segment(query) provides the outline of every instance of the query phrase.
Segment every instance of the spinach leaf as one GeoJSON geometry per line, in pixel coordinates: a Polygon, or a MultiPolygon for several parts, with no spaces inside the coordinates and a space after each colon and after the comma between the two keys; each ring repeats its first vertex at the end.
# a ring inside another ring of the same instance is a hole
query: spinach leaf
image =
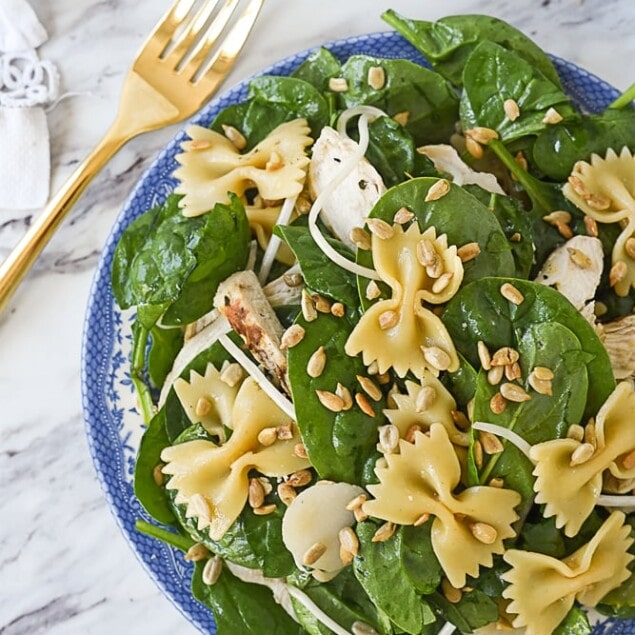
{"type": "Polygon", "coordinates": [[[420,176],[438,176],[438,173],[430,159],[416,151],[414,140],[407,130],[390,117],[380,117],[369,124],[369,142],[366,157],[380,174],[387,187],[391,187],[410,178],[420,176]]]}
{"type": "Polygon", "coordinates": [[[317,397],[316,390],[335,391],[338,382],[347,387],[353,394],[360,389],[355,376],[365,374],[366,370],[360,357],[349,357],[344,352],[344,345],[352,330],[352,324],[345,318],[337,318],[328,314],[318,314],[318,319],[308,323],[300,315],[297,321],[305,330],[305,335],[299,344],[288,350],[289,379],[296,411],[298,425],[311,462],[321,478],[358,484],[363,484],[374,478],[373,470],[377,456],[376,445],[378,437],[377,428],[380,414],[385,406],[385,398],[371,404],[376,415],[373,419],[365,414],[355,405],[350,409],[335,413],[323,406],[317,397]],[[324,372],[318,378],[309,378],[306,369],[309,358],[320,346],[324,346],[327,362],[324,372]]]}
{"type": "Polygon", "coordinates": [[[593,629],[590,624],[587,613],[579,607],[574,606],[554,631],[552,635],[589,635],[592,633],[593,629]]]}
{"type": "MultiPolygon", "coordinates": [[[[357,307],[359,302],[356,279],[354,274],[344,270],[327,257],[315,242],[310,233],[308,227],[296,224],[283,226],[279,225],[275,227],[274,232],[284,240],[293,252],[296,257],[306,284],[311,290],[343,303],[351,310],[357,307]]],[[[341,254],[352,260],[352,255],[346,247],[338,240],[327,238],[328,242],[341,254]]]]}
{"type": "Polygon", "coordinates": [[[476,45],[483,40],[494,42],[517,54],[534,66],[553,83],[560,88],[560,80],[553,64],[543,50],[524,34],[509,24],[499,19],[483,15],[459,15],[445,17],[435,22],[407,19],[393,10],[388,10],[381,17],[392,26],[425,56],[436,70],[456,86],[462,86],[462,74],[466,61],[476,45]]]}
{"type": "Polygon", "coordinates": [[[329,82],[331,78],[339,76],[341,72],[341,65],[337,58],[327,49],[323,47],[319,47],[307,57],[305,61],[290,75],[292,77],[306,81],[315,87],[318,91],[323,92],[328,90],[329,82]]]}
{"type": "Polygon", "coordinates": [[[476,46],[466,62],[463,73],[463,91],[461,96],[460,113],[463,129],[467,130],[480,126],[496,130],[503,141],[509,141],[539,132],[547,126],[543,120],[549,108],[555,108],[561,116],[565,117],[573,113],[574,109],[562,89],[544,76],[537,68],[514,53],[493,42],[483,41],[476,46]],[[520,116],[513,120],[506,116],[504,105],[504,101],[511,98],[517,103],[520,110],[520,116]]]}
{"type": "Polygon", "coordinates": [[[432,521],[420,526],[404,526],[400,529],[401,535],[400,554],[401,564],[405,573],[418,593],[425,595],[433,593],[440,584],[443,573],[441,566],[434,552],[431,541],[431,533],[432,521]]]}
{"type": "Polygon", "coordinates": [[[115,250],[112,272],[113,292],[122,309],[134,305],[167,305],[163,318],[164,325],[177,325],[189,323],[211,310],[215,291],[220,281],[245,266],[248,254],[249,228],[243,206],[239,199],[232,195],[230,205],[216,204],[209,213],[193,218],[184,217],[178,205],[179,197],[171,194],[164,205],[151,210],[132,223],[122,236],[115,250]]]}
{"type": "MultiPolygon", "coordinates": [[[[533,391],[525,379],[524,388],[531,396],[531,400],[520,403],[509,402],[502,413],[494,414],[488,404],[499,388],[490,384],[484,371],[480,373],[474,404],[474,420],[488,421],[513,430],[531,445],[551,439],[565,436],[569,426],[582,420],[586,402],[588,382],[586,363],[591,357],[581,349],[580,342],[573,332],[556,322],[543,322],[515,332],[511,345],[518,350],[523,377],[527,378],[535,366],[543,366],[554,370],[553,395],[540,394],[533,391]]],[[[526,506],[533,500],[533,464],[514,446],[504,441],[505,450],[486,459],[480,472],[480,484],[487,483],[493,477],[503,478],[506,486],[519,492],[526,506]]],[[[519,510],[522,518],[527,511],[526,507],[519,510]]]]}
{"type": "MultiPolygon", "coordinates": [[[[381,635],[388,635],[392,633],[390,621],[373,603],[360,584],[349,567],[340,572],[334,579],[326,583],[318,584],[311,584],[305,587],[304,591],[313,602],[343,628],[350,630],[354,622],[361,621],[371,626],[381,635]]],[[[311,614],[303,616],[302,623],[309,632],[330,635],[331,631],[322,625],[311,614]]],[[[299,603],[294,602],[294,607],[299,603]]]]}
{"type": "Polygon", "coordinates": [[[153,385],[158,387],[163,385],[166,377],[173,365],[174,359],[183,346],[183,331],[179,328],[165,328],[158,326],[154,326],[150,332],[151,347],[148,352],[147,361],[148,374],[153,385]]]}
{"type": "Polygon", "coordinates": [[[167,435],[165,425],[165,409],[161,409],[154,417],[145,431],[141,440],[136,460],[134,476],[134,492],[139,501],[146,511],[157,521],[163,524],[176,524],[176,517],[164,488],[156,482],[154,475],[155,468],[160,462],[161,451],[171,443],[167,435]]]}
{"type": "Polygon", "coordinates": [[[453,373],[447,372],[440,377],[442,383],[449,391],[455,399],[460,409],[465,408],[475,395],[478,374],[472,365],[458,352],[459,361],[460,365],[458,370],[453,373]]]}
{"type": "Polygon", "coordinates": [[[196,563],[192,581],[192,592],[195,598],[213,610],[218,635],[235,635],[238,624],[242,635],[261,635],[265,632],[269,635],[303,635],[304,631],[284,610],[274,599],[270,590],[263,586],[244,582],[237,578],[225,567],[217,582],[211,586],[204,583],[202,577],[204,562],[200,561],[196,563]]]}
{"type": "Polygon", "coordinates": [[[421,598],[409,576],[404,576],[401,565],[402,531],[398,530],[387,542],[372,542],[372,538],[377,529],[377,525],[371,521],[357,524],[357,532],[360,542],[360,553],[354,560],[353,565],[355,575],[368,595],[377,607],[384,612],[397,627],[412,635],[418,635],[426,625],[436,620],[428,604],[421,598]]]}
{"type": "Polygon", "coordinates": [[[264,105],[271,105],[278,109],[284,110],[287,114],[286,121],[300,117],[306,118],[313,132],[317,136],[323,127],[329,123],[329,110],[325,100],[317,88],[308,82],[294,77],[263,76],[254,78],[250,83],[247,96],[248,102],[264,105]]]}
{"type": "Polygon", "coordinates": [[[515,263],[515,278],[528,278],[532,266],[534,255],[533,229],[530,218],[517,199],[488,192],[476,185],[467,185],[462,186],[492,211],[498,221],[509,243],[515,263]]]}
{"type": "Polygon", "coordinates": [[[608,109],[601,114],[589,115],[581,115],[569,118],[558,124],[546,127],[537,137],[533,149],[533,160],[538,169],[551,179],[565,182],[577,161],[588,161],[593,153],[605,156],[607,148],[613,148],[618,154],[623,147],[628,147],[631,151],[635,151],[635,111],[631,109],[619,110],[608,109]]]}
{"type": "Polygon", "coordinates": [[[480,255],[464,264],[464,283],[491,275],[512,275],[516,269],[512,255],[510,246],[495,216],[476,198],[462,187],[452,184],[448,193],[438,200],[425,202],[427,190],[439,180],[429,177],[422,177],[407,181],[390,189],[380,198],[371,211],[370,216],[381,218],[391,223],[396,211],[404,206],[415,214],[422,231],[432,226],[436,228],[437,235],[446,234],[448,238],[448,244],[460,246],[473,241],[479,244],[481,251],[480,255]]]}
{"type": "Polygon", "coordinates": [[[455,625],[461,633],[470,633],[474,630],[498,620],[498,607],[494,600],[479,589],[462,593],[461,599],[456,603],[450,603],[441,593],[436,593],[428,598],[430,603],[443,618],[455,625]]]}
{"type": "Polygon", "coordinates": [[[477,340],[483,340],[492,351],[505,346],[514,345],[522,334],[534,324],[546,322],[555,322],[569,329],[579,340],[582,351],[589,354],[586,364],[589,380],[589,386],[584,416],[594,416],[616,386],[607,352],[593,329],[574,307],[558,291],[534,282],[516,279],[511,281],[524,297],[524,301],[518,306],[507,301],[500,293],[500,286],[508,280],[501,278],[486,278],[465,286],[450,300],[442,317],[458,351],[476,368],[480,367],[476,344],[477,340]]]}
{"type": "Polygon", "coordinates": [[[214,130],[222,134],[224,125],[232,126],[239,130],[246,140],[245,151],[249,151],[279,125],[297,118],[306,118],[315,134],[319,134],[320,129],[329,122],[329,107],[323,96],[313,85],[299,78],[267,76],[251,80],[247,102],[230,105],[219,113],[210,126],[214,130]]]}
{"type": "Polygon", "coordinates": [[[454,127],[458,117],[458,99],[445,80],[435,73],[413,62],[401,59],[383,59],[359,55],[349,57],[342,69],[342,76],[348,81],[348,90],[340,94],[342,102],[348,107],[364,104],[375,106],[387,113],[391,117],[399,113],[410,113],[405,128],[412,136],[417,146],[426,143],[445,142],[454,131],[454,127]],[[384,86],[379,89],[372,88],[367,81],[369,68],[380,65],[384,69],[386,78],[384,86]]]}

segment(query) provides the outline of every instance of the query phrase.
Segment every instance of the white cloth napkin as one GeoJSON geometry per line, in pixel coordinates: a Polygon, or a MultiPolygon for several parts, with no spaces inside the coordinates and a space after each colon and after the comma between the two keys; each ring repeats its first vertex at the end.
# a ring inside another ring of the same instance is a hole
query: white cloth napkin
{"type": "Polygon", "coordinates": [[[39,59],[35,49],[47,40],[47,34],[30,5],[24,0],[0,0],[0,208],[15,209],[35,209],[43,206],[48,198],[50,183],[50,153],[48,128],[44,107],[55,99],[58,89],[58,74],[52,63],[39,59]]]}

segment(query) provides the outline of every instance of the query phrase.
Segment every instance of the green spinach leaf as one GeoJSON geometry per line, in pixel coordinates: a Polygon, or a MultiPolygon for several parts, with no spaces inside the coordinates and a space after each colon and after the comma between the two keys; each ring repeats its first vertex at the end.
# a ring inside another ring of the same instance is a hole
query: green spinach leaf
{"type": "Polygon", "coordinates": [[[577,161],[588,161],[594,152],[604,157],[607,148],[613,148],[618,154],[624,146],[628,147],[631,151],[635,151],[635,111],[631,109],[619,110],[608,109],[604,113],[592,115],[581,115],[569,118],[558,124],[546,127],[537,137],[533,149],[533,160],[538,169],[551,179],[558,181],[565,181],[571,173],[574,165],[577,161]]]}
{"type": "Polygon", "coordinates": [[[483,40],[494,42],[517,54],[534,66],[554,84],[560,87],[560,80],[553,64],[543,50],[524,34],[509,24],[499,19],[484,15],[459,15],[445,17],[435,22],[408,19],[393,10],[388,10],[381,17],[392,26],[428,59],[434,68],[456,86],[462,86],[462,74],[466,61],[476,45],[483,40]]]}
{"type": "Polygon", "coordinates": [[[537,68],[514,53],[493,42],[483,41],[476,46],[466,62],[463,73],[463,91],[461,96],[460,113],[463,129],[468,130],[479,126],[496,130],[502,140],[506,142],[539,132],[547,126],[543,121],[549,108],[555,108],[563,118],[575,112],[563,90],[544,76],[537,68]],[[513,120],[506,115],[503,103],[508,99],[514,99],[520,110],[520,116],[513,120]]]}
{"type": "Polygon", "coordinates": [[[365,367],[360,357],[349,357],[344,352],[344,346],[352,329],[351,323],[345,318],[339,318],[326,314],[318,314],[318,319],[308,323],[300,315],[297,321],[305,330],[305,336],[299,343],[288,351],[289,378],[295,406],[298,425],[311,462],[321,478],[358,484],[363,484],[374,478],[373,469],[378,454],[376,448],[378,436],[377,429],[380,414],[385,406],[385,399],[371,403],[376,416],[372,418],[365,414],[355,405],[350,409],[335,413],[328,410],[319,400],[315,390],[335,391],[338,382],[347,387],[352,394],[360,390],[355,376],[365,374],[365,367]],[[306,371],[309,358],[320,346],[324,346],[327,362],[324,372],[318,378],[310,378],[306,371]]]}
{"type": "Polygon", "coordinates": [[[426,624],[434,622],[435,618],[429,605],[422,599],[410,577],[403,575],[401,563],[401,548],[403,537],[400,529],[386,542],[372,542],[372,538],[377,529],[377,525],[370,521],[357,524],[357,531],[360,542],[360,551],[353,564],[355,575],[368,595],[377,607],[384,612],[397,627],[412,635],[419,635],[426,624]]]}
{"type": "Polygon", "coordinates": [[[341,65],[337,58],[327,49],[323,47],[320,47],[311,53],[307,58],[291,75],[292,77],[306,81],[315,87],[318,91],[323,92],[328,90],[330,78],[339,76],[341,72],[341,65]]]}
{"type": "Polygon", "coordinates": [[[346,108],[362,104],[371,105],[379,108],[391,116],[401,113],[410,113],[405,128],[412,136],[417,146],[426,143],[445,142],[454,131],[454,127],[458,117],[458,99],[445,80],[436,73],[407,60],[397,59],[392,60],[356,55],[349,58],[342,68],[342,76],[348,81],[348,90],[339,94],[346,108]],[[372,88],[367,81],[369,69],[375,66],[383,67],[386,79],[383,87],[379,89],[372,88]]]}
{"type": "Polygon", "coordinates": [[[180,328],[165,328],[155,325],[150,332],[151,346],[147,356],[147,366],[150,379],[153,385],[159,387],[163,385],[166,377],[173,365],[176,356],[183,346],[183,330],[180,328]]]}
{"type": "Polygon", "coordinates": [[[430,603],[443,618],[455,625],[461,633],[470,633],[476,629],[497,621],[499,617],[497,603],[480,589],[462,593],[461,599],[456,603],[451,603],[439,592],[429,597],[430,603]]]}
{"type": "Polygon", "coordinates": [[[381,218],[391,223],[395,214],[401,207],[405,207],[415,214],[422,231],[432,226],[436,228],[437,235],[447,234],[448,244],[460,246],[473,241],[479,244],[481,251],[477,257],[464,264],[464,283],[491,275],[513,275],[516,269],[510,245],[495,216],[475,197],[462,187],[452,184],[448,193],[440,199],[427,202],[425,200],[428,190],[439,180],[429,177],[423,177],[410,180],[392,188],[383,195],[371,210],[370,216],[381,218]]]}
{"type": "Polygon", "coordinates": [[[192,579],[192,591],[195,598],[213,610],[218,635],[235,635],[238,624],[242,635],[261,635],[265,632],[269,635],[303,635],[304,631],[284,610],[274,599],[270,590],[263,586],[244,582],[237,578],[225,567],[217,582],[211,586],[204,583],[202,577],[204,562],[198,561],[192,579]]]}
{"type": "Polygon", "coordinates": [[[565,617],[555,630],[553,635],[589,635],[592,633],[593,629],[590,624],[587,614],[583,609],[574,606],[565,617]]]}

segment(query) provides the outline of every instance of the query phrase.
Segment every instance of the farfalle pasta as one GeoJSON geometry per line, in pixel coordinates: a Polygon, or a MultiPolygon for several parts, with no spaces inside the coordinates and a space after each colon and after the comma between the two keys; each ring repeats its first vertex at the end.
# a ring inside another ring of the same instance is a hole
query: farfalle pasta
{"type": "Polygon", "coordinates": [[[512,625],[517,628],[525,627],[525,635],[541,635],[552,633],[565,617],[576,600],[585,607],[595,607],[608,592],[617,587],[630,576],[628,565],[635,557],[627,552],[634,540],[630,537],[631,526],[625,523],[625,514],[616,511],[612,513],[590,541],[562,561],[544,554],[511,549],[504,554],[504,560],[513,567],[501,576],[509,585],[503,592],[503,596],[511,601],[507,608],[508,613],[516,614],[512,625]]]}
{"type": "Polygon", "coordinates": [[[503,541],[516,535],[512,524],[518,517],[514,509],[520,501],[520,495],[512,490],[486,486],[470,487],[456,494],[452,491],[459,486],[461,474],[459,461],[450,442],[446,428],[438,422],[430,426],[429,435],[417,431],[413,445],[401,439],[399,454],[385,455],[386,466],[375,468],[380,484],[367,486],[374,498],[363,505],[363,511],[371,516],[402,525],[418,524],[425,515],[433,516],[431,534],[432,546],[447,578],[453,586],[459,588],[465,585],[467,575],[478,576],[480,566],[492,566],[493,555],[504,553],[503,541]]]}
{"type": "Polygon", "coordinates": [[[291,426],[294,434],[286,439],[280,439],[265,447],[257,437],[263,429],[293,423],[264,392],[251,377],[245,379],[236,397],[232,412],[233,434],[225,444],[219,446],[208,440],[194,440],[168,447],[162,451],[161,458],[166,464],[161,471],[170,477],[166,486],[168,490],[176,490],[175,503],[179,505],[187,505],[187,517],[196,517],[199,530],[207,530],[212,540],[220,540],[242,511],[248,496],[249,481],[248,474],[252,468],[267,476],[282,477],[307,467],[308,459],[297,456],[294,450],[300,440],[295,425],[291,426]]]}
{"type": "Polygon", "coordinates": [[[425,370],[419,384],[409,380],[405,382],[407,394],[396,394],[392,396],[397,408],[384,409],[384,414],[391,424],[397,427],[403,439],[412,425],[419,425],[423,431],[427,431],[433,423],[440,423],[445,427],[451,442],[455,445],[465,447],[469,446],[469,434],[458,428],[452,415],[457,409],[457,404],[451,394],[435,376],[425,370]]]}
{"type": "Polygon", "coordinates": [[[446,235],[437,237],[434,227],[429,228],[422,234],[414,221],[405,232],[400,225],[394,224],[391,238],[372,237],[373,264],[381,279],[391,287],[392,295],[391,299],[378,301],[364,313],[346,343],[345,351],[349,356],[361,353],[366,366],[376,361],[381,373],[391,368],[402,378],[409,371],[421,378],[426,369],[437,376],[440,370],[456,371],[460,364],[453,343],[442,321],[422,303],[440,304],[449,300],[459,288],[463,275],[463,267],[455,246],[448,247],[446,235]],[[439,264],[440,274],[430,275],[429,268],[420,262],[422,250],[426,258],[439,264]],[[449,279],[442,289],[435,285],[441,275],[447,275],[449,279]]]}
{"type": "Polygon", "coordinates": [[[184,195],[180,202],[185,216],[197,216],[211,210],[215,204],[229,202],[228,191],[241,197],[247,189],[255,186],[263,199],[278,200],[298,195],[302,190],[309,159],[304,151],[312,142],[306,120],[297,119],[279,125],[249,152],[242,154],[230,140],[215,131],[196,125],[189,126],[186,131],[191,140],[182,143],[183,152],[175,158],[181,166],[173,173],[179,184],[175,189],[175,193],[184,195]]]}
{"type": "Polygon", "coordinates": [[[220,378],[220,372],[209,362],[203,376],[193,370],[190,373],[189,382],[182,378],[178,378],[174,383],[174,389],[188,417],[192,423],[200,423],[210,435],[219,437],[221,442],[225,442],[225,427],[232,428],[232,412],[236,395],[238,391],[238,386],[230,386],[220,378]]]}
{"type": "Polygon", "coordinates": [[[533,446],[530,451],[530,457],[536,465],[533,473],[536,477],[534,488],[536,492],[536,502],[545,505],[544,517],[555,516],[556,527],[563,527],[566,535],[573,536],[577,534],[584,521],[591,513],[602,490],[603,472],[608,469],[613,476],[619,479],[635,479],[635,460],[631,465],[631,459],[635,450],[635,426],[632,421],[635,410],[635,391],[631,382],[626,381],[619,384],[597,414],[595,426],[597,448],[586,461],[579,463],[571,459],[584,442],[570,438],[550,440],[533,446]]]}
{"type": "Polygon", "coordinates": [[[600,223],[621,223],[622,230],[612,249],[613,278],[612,282],[616,293],[621,296],[626,296],[635,285],[635,158],[626,145],[618,155],[613,149],[609,149],[604,159],[596,154],[592,155],[590,162],[581,161],[576,163],[567,183],[563,187],[564,195],[586,214],[600,223]]]}

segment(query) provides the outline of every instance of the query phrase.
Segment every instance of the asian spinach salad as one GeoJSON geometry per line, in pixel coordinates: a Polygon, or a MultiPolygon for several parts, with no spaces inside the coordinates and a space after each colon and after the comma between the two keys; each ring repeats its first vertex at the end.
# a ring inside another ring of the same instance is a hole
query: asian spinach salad
{"type": "Polygon", "coordinates": [[[581,113],[564,91],[550,58],[528,38],[501,20],[479,15],[447,17],[431,24],[387,11],[383,17],[430,61],[431,69],[409,61],[356,55],[340,61],[324,48],[314,52],[289,77],[261,76],[251,80],[247,101],[223,109],[208,128],[189,125],[174,174],[178,185],[165,202],[131,222],[118,242],[112,268],[113,291],[120,308],[136,310],[131,371],[147,425],[136,463],[135,493],[156,524],[139,520],[137,529],[180,548],[194,565],[192,593],[213,611],[219,634],[410,635],[516,629],[531,635],[591,633],[589,610],[622,618],[635,618],[634,540],[635,434],[635,115],[632,90],[600,114],[581,113]]]}

